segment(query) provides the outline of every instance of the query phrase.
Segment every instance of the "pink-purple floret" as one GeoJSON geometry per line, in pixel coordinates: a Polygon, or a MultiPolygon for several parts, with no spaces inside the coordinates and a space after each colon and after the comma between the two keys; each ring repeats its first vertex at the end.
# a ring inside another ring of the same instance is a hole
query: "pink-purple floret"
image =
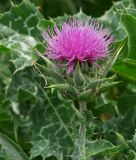
{"type": "Polygon", "coordinates": [[[47,44],[46,49],[46,54],[49,58],[54,60],[62,64],[65,62],[63,61],[67,62],[68,73],[70,74],[73,70],[75,65],[79,62],[80,63],[87,61],[90,63],[95,63],[97,59],[102,59],[107,57],[109,51],[109,47],[113,39],[113,38],[110,34],[110,30],[108,29],[103,29],[102,25],[95,21],[90,19],[82,21],[75,19],[74,19],[69,22],[68,23],[64,22],[61,27],[60,30],[55,24],[53,30],[49,29],[44,32],[43,36],[47,44]]]}

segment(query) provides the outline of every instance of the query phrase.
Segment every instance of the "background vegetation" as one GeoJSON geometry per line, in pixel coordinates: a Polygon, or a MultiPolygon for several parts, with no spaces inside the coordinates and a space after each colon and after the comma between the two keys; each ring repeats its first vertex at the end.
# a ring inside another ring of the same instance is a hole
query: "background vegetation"
{"type": "MultiPolygon", "coordinates": [[[[51,17],[62,16],[66,13],[67,14],[72,14],[72,15],[77,13],[77,11],[78,13],[81,7],[83,11],[83,12],[87,14],[88,15],[92,15],[93,17],[97,17],[101,15],[112,6],[113,3],[117,1],[118,0],[111,1],[113,0],[31,0],[31,2],[32,2],[39,7],[40,10],[46,18],[51,17]]],[[[1,13],[10,9],[12,4],[18,4],[22,1],[20,0],[11,0],[13,1],[7,0],[1,0],[0,3],[0,11],[1,13]]]]}
{"type": "MultiPolygon", "coordinates": [[[[44,64],[43,60],[34,55],[35,48],[39,50],[42,54],[43,48],[41,45],[42,40],[41,35],[41,31],[49,26],[52,26],[52,22],[49,19],[49,17],[55,17],[54,21],[60,22],[66,18],[63,14],[76,14],[81,19],[86,16],[86,15],[81,12],[79,13],[80,8],[89,16],[97,17],[103,24],[111,27],[115,36],[115,50],[121,49],[118,59],[112,68],[108,76],[116,75],[116,81],[122,82],[117,85],[110,86],[109,88],[88,105],[88,115],[92,115],[91,119],[88,119],[88,126],[89,134],[93,148],[89,148],[88,156],[92,158],[88,160],[136,160],[136,136],[135,132],[136,126],[136,44],[136,8],[135,10],[136,0],[123,0],[118,2],[107,0],[31,0],[32,4],[28,0],[24,0],[21,4],[21,0],[0,0],[0,87],[0,160],[27,160],[31,159],[38,160],[46,159],[50,160],[54,160],[61,155],[65,145],[70,147],[71,143],[67,140],[63,142],[69,142],[64,144],[61,140],[61,135],[57,136],[58,140],[57,142],[50,133],[57,129],[55,123],[56,122],[60,116],[66,127],[72,126],[72,120],[79,122],[76,118],[74,119],[73,111],[69,107],[71,104],[60,97],[57,91],[52,94],[48,89],[46,94],[42,88],[46,83],[34,64],[36,62],[41,65],[44,64]],[[44,129],[45,127],[45,137],[41,137],[41,133],[44,129]],[[95,108],[89,108],[91,106],[95,106],[95,108]],[[57,111],[59,117],[55,115],[57,111]],[[10,12],[6,12],[11,8],[10,12]],[[55,113],[53,109],[55,105],[55,113]],[[15,18],[18,21],[15,23],[15,18]]],[[[42,73],[50,77],[48,70],[47,70],[42,73]]]]}

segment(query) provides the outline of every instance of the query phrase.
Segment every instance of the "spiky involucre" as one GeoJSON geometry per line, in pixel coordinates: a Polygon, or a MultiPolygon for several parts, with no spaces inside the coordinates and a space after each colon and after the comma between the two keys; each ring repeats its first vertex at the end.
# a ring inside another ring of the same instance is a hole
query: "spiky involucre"
{"type": "Polygon", "coordinates": [[[73,71],[74,67],[78,62],[82,64],[83,62],[87,61],[90,63],[94,63],[98,60],[107,57],[107,56],[109,52],[109,47],[111,43],[113,38],[110,34],[110,30],[106,28],[104,29],[102,25],[98,22],[92,19],[87,19],[82,21],[75,18],[68,22],[64,22],[60,28],[57,27],[55,23],[53,29],[48,29],[44,32],[43,36],[47,44],[46,49],[46,54],[49,58],[54,60],[62,64],[67,61],[68,74],[69,74],[73,71]]]}

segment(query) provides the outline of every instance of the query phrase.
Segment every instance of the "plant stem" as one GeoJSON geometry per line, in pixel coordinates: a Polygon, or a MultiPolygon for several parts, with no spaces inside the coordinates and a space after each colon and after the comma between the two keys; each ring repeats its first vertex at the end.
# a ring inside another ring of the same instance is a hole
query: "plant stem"
{"type": "MultiPolygon", "coordinates": [[[[79,146],[80,158],[78,159],[83,160],[84,160],[86,156],[86,150],[85,146],[86,138],[86,126],[85,122],[80,121],[82,122],[80,122],[79,135],[79,146]]],[[[86,110],[86,102],[79,102],[79,105],[81,114],[83,114],[86,110]]]]}

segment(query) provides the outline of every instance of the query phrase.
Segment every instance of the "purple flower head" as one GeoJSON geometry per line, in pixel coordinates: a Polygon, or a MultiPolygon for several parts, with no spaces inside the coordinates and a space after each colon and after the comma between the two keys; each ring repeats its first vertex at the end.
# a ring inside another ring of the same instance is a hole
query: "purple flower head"
{"type": "Polygon", "coordinates": [[[58,28],[55,23],[53,30],[49,29],[48,29],[44,32],[43,36],[47,44],[46,51],[49,58],[54,60],[58,63],[64,64],[66,62],[68,70],[68,74],[70,74],[73,70],[76,64],[79,63],[81,64],[86,61],[90,63],[94,63],[98,60],[107,57],[109,50],[109,46],[111,43],[113,38],[110,34],[110,32],[107,28],[105,29],[97,22],[91,19],[83,20],[83,21],[76,19],[72,19],[71,21],[62,23],[62,27],[58,28]]]}

